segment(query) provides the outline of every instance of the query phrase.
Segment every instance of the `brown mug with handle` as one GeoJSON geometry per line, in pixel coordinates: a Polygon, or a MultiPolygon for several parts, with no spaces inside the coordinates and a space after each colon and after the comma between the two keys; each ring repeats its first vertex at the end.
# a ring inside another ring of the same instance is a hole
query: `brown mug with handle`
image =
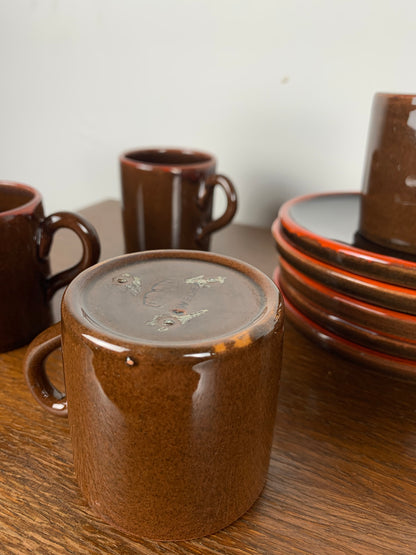
{"type": "Polygon", "coordinates": [[[254,267],[237,260],[207,252],[170,249],[129,254],[108,260],[84,271],[67,288],[62,301],[62,323],[43,331],[27,348],[24,370],[29,388],[38,402],[52,414],[69,417],[75,472],[82,492],[95,512],[114,526],[133,535],[160,540],[184,540],[211,534],[231,523],[247,511],[261,493],[267,475],[274,428],[281,363],[283,331],[283,302],[278,290],[271,280],[254,267]],[[50,381],[44,367],[45,358],[62,343],[65,392],[59,392],[50,381]]]}
{"type": "Polygon", "coordinates": [[[211,154],[194,150],[165,148],[149,148],[123,153],[120,158],[122,194],[122,210],[125,245],[126,252],[131,252],[160,249],[186,249],[209,250],[211,234],[229,224],[237,210],[237,196],[232,183],[225,175],[215,173],[216,159],[211,154]],[[214,190],[217,186],[223,189],[227,199],[227,206],[222,216],[217,219],[212,218],[214,190]]]}
{"type": "Polygon", "coordinates": [[[93,227],[81,216],[68,212],[57,212],[45,218],[40,192],[35,189],[23,184],[2,180],[0,184],[0,352],[5,352],[26,344],[41,331],[50,325],[52,321],[50,301],[56,291],[67,284],[82,271],[98,261],[100,250],[99,239],[93,227]],[[55,232],[62,228],[66,228],[75,232],[82,242],[82,259],[70,268],[51,277],[48,257],[55,232]]]}

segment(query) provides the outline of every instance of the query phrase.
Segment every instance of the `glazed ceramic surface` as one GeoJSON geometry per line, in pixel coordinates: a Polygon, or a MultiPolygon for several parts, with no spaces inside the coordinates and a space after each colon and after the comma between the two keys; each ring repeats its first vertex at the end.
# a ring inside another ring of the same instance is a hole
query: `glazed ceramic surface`
{"type": "Polygon", "coordinates": [[[278,217],[273,224],[272,231],[273,235],[280,234],[280,227],[295,246],[300,250],[327,263],[363,276],[389,283],[410,288],[416,288],[416,258],[412,259],[404,254],[398,254],[367,241],[358,234],[360,210],[362,194],[352,192],[309,195],[295,198],[282,205],[278,217]]]}
{"type": "Polygon", "coordinates": [[[390,373],[397,373],[413,379],[416,374],[416,363],[412,361],[401,358],[383,354],[350,341],[330,332],[317,324],[303,314],[293,306],[285,296],[285,313],[288,318],[299,331],[312,340],[320,344],[323,348],[336,353],[355,362],[359,365],[390,373]]]}
{"type": "Polygon", "coordinates": [[[307,255],[299,250],[287,239],[282,231],[275,229],[274,234],[277,247],[283,258],[301,272],[319,282],[344,294],[381,307],[409,314],[416,315],[416,294],[414,290],[374,280],[348,272],[307,255]]]}
{"type": "Polygon", "coordinates": [[[363,195],[359,226],[361,235],[376,243],[396,250],[416,254],[416,95],[409,95],[377,93],[374,98],[371,116],[363,183],[363,195]]]}
{"type": "Polygon", "coordinates": [[[310,298],[304,295],[286,279],[284,273],[276,271],[275,278],[275,282],[279,284],[286,298],[301,312],[307,317],[327,330],[336,334],[339,336],[379,352],[412,360],[416,360],[416,341],[405,341],[388,334],[383,334],[362,324],[354,323],[340,316],[336,313],[328,311],[324,308],[310,300],[310,298]]]}
{"type": "Polygon", "coordinates": [[[40,192],[28,186],[0,180],[0,352],[4,352],[28,343],[37,334],[51,323],[50,300],[56,290],[70,282],[73,277],[98,260],[100,248],[98,238],[92,226],[81,217],[67,212],[61,212],[45,217],[40,192]],[[54,276],[50,275],[48,256],[54,233],[61,228],[69,228],[80,237],[83,247],[82,259],[75,267],[54,276]]]}
{"type": "Polygon", "coordinates": [[[414,342],[416,338],[416,316],[386,309],[350,297],[330,288],[300,272],[285,260],[281,258],[279,262],[280,268],[280,278],[293,287],[324,310],[360,326],[368,327],[377,333],[389,335],[402,342],[414,342]]]}
{"type": "Polygon", "coordinates": [[[237,206],[237,197],[232,183],[227,177],[215,173],[216,161],[212,155],[195,151],[175,149],[144,149],[125,153],[120,157],[122,193],[122,213],[126,252],[172,248],[209,250],[211,234],[228,224],[234,216],[237,206]],[[216,220],[212,219],[213,196],[216,185],[223,189],[227,198],[227,206],[223,215],[216,220]]]}
{"type": "Polygon", "coordinates": [[[25,366],[28,383],[37,400],[52,412],[64,414],[68,411],[76,474],[83,493],[98,514],[117,527],[134,535],[158,539],[185,539],[213,533],[239,517],[250,507],[262,490],[268,467],[275,417],[280,370],[283,323],[282,303],[278,290],[271,280],[255,268],[229,258],[202,252],[171,250],[126,255],[98,265],[79,276],[66,291],[62,306],[62,336],[66,397],[53,390],[41,370],[44,356],[59,344],[60,330],[55,327],[44,332],[29,348],[25,366]]]}

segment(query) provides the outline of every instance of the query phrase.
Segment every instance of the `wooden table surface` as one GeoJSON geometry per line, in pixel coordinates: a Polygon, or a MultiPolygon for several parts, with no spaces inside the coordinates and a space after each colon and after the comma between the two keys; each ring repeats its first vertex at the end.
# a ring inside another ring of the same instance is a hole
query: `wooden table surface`
{"type": "MultiPolygon", "coordinates": [[[[71,448],[67,421],[48,414],[32,398],[24,383],[21,368],[25,347],[0,356],[0,554],[104,554],[154,553],[161,554],[284,554],[288,553],[331,554],[367,553],[382,554],[416,553],[416,381],[400,379],[394,372],[384,374],[366,369],[325,351],[295,331],[288,322],[286,326],[283,367],[274,442],[268,478],[263,494],[243,517],[219,533],[199,540],[174,543],[135,541],[100,521],[90,510],[81,496],[73,472],[71,448]]],[[[212,250],[244,259],[271,275],[278,259],[269,231],[240,225],[232,225],[215,236],[212,250]]],[[[116,201],[107,201],[81,211],[96,227],[101,238],[103,259],[122,253],[120,207],[116,201]]],[[[54,269],[65,267],[79,252],[77,241],[61,231],[52,253],[54,269]]]]}

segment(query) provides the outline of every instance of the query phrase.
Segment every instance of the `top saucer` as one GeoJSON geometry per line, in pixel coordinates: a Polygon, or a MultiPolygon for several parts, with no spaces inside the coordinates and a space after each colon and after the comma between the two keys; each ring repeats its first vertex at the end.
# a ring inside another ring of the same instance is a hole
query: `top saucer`
{"type": "Polygon", "coordinates": [[[274,237],[281,226],[288,237],[300,250],[323,261],[358,274],[389,283],[416,289],[416,257],[412,260],[386,249],[382,249],[365,241],[357,234],[360,213],[361,193],[356,192],[344,193],[315,194],[295,198],[285,203],[281,207],[277,219],[273,222],[272,231],[274,237]]]}

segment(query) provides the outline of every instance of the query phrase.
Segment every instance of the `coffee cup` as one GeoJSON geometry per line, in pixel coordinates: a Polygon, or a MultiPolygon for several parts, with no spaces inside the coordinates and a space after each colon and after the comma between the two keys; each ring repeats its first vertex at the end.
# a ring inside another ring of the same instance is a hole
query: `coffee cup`
{"type": "Polygon", "coordinates": [[[149,148],[127,152],[120,156],[122,196],[122,216],[126,252],[132,252],[167,248],[209,250],[211,234],[229,224],[235,214],[237,206],[237,198],[233,184],[226,176],[215,173],[216,160],[213,155],[204,152],[182,149],[149,148]],[[212,219],[214,190],[218,185],[225,192],[227,203],[225,211],[219,219],[212,219]]]}
{"type": "Polygon", "coordinates": [[[267,475],[274,427],[282,353],[283,307],[278,289],[269,278],[253,267],[234,259],[201,251],[165,250],[130,254],[109,260],[84,271],[67,288],[62,301],[62,322],[43,332],[28,348],[24,366],[27,383],[36,400],[51,413],[69,417],[75,470],[81,490],[92,508],[101,518],[131,535],[159,540],[182,540],[208,535],[228,525],[246,512],[260,494],[267,475]],[[59,392],[49,380],[44,369],[45,357],[62,343],[66,393],[59,392]]]}
{"type": "Polygon", "coordinates": [[[42,330],[50,325],[52,320],[50,301],[56,291],[67,284],[78,274],[89,266],[96,263],[99,257],[100,249],[98,237],[93,227],[82,217],[69,212],[58,212],[45,218],[40,192],[26,185],[8,181],[0,181],[0,353],[25,345],[42,330]],[[71,268],[51,276],[48,257],[55,231],[62,228],[67,228],[75,232],[81,240],[83,250],[81,260],[71,268]]]}
{"type": "Polygon", "coordinates": [[[416,254],[416,95],[379,93],[374,96],[371,116],[364,173],[360,215],[359,232],[368,241],[385,248],[402,253],[416,254]]]}

